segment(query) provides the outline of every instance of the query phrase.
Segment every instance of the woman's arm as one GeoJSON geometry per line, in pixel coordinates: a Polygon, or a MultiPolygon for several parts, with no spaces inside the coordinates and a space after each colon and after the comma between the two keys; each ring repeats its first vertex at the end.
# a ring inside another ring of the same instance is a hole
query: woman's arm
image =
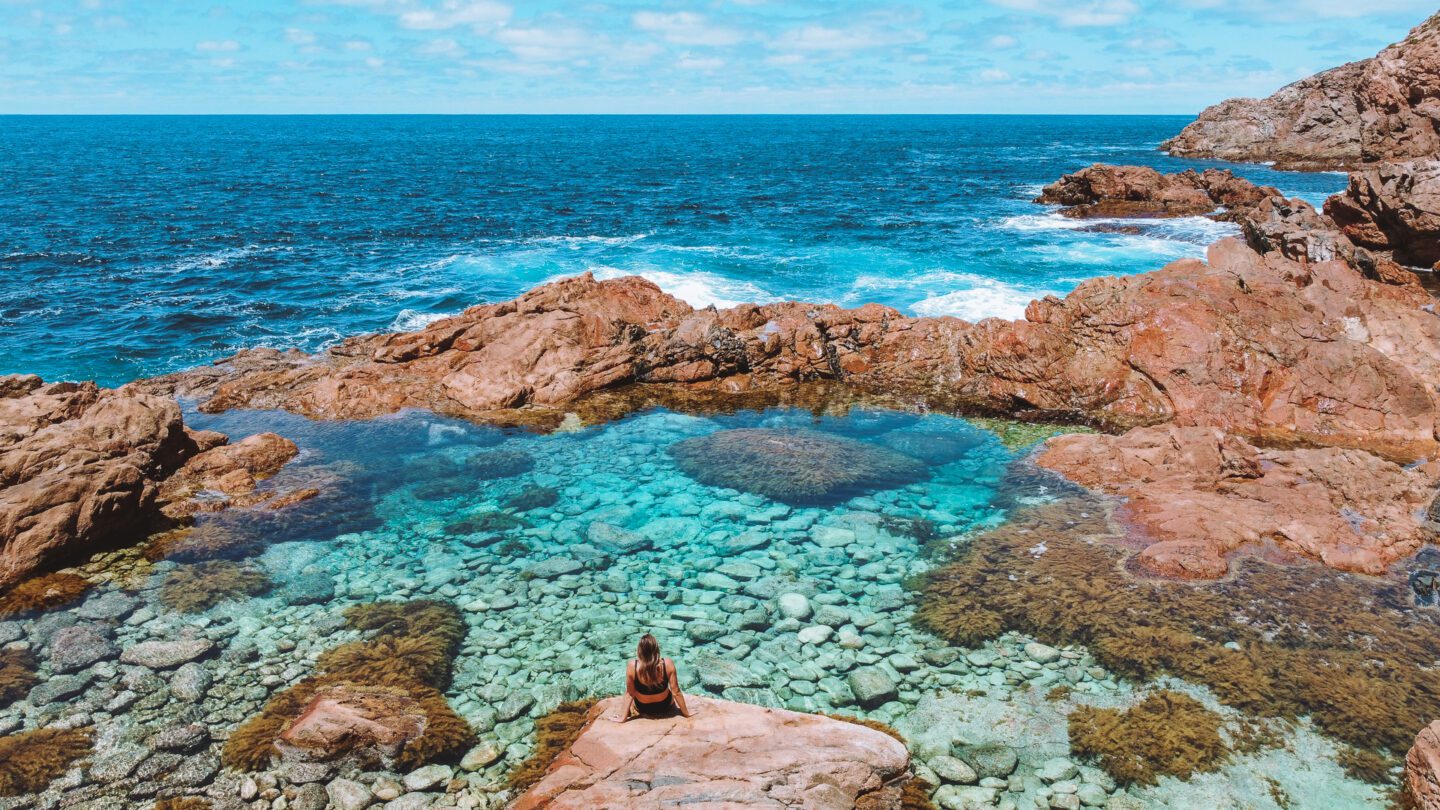
{"type": "Polygon", "coordinates": [[[626,679],[625,698],[622,704],[621,714],[617,721],[622,723],[626,722],[635,714],[636,692],[636,688],[634,682],[633,663],[627,663],[626,674],[626,679]]]}
{"type": "Polygon", "coordinates": [[[678,682],[678,672],[673,661],[670,661],[670,690],[675,702],[677,708],[683,717],[690,717],[691,713],[688,709],[683,693],[678,682]]]}

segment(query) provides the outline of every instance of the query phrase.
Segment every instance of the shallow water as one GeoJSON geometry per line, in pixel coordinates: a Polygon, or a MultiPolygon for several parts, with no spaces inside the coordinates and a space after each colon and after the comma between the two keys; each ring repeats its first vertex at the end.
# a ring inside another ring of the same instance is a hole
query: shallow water
{"type": "MultiPolygon", "coordinates": [[[[357,333],[411,329],[478,303],[507,300],[544,281],[589,270],[602,278],[639,273],[696,306],[782,299],[888,304],[912,314],[1019,317],[1031,298],[1065,293],[1087,277],[1148,271],[1176,258],[1202,255],[1206,245],[1235,228],[1198,217],[1144,224],[1137,234],[1094,232],[1030,202],[1043,184],[1094,162],[1145,164],[1169,171],[1222,164],[1169,158],[1155,148],[1190,120],[1180,116],[342,117],[0,117],[0,200],[0,373],[38,373],[48,379],[96,379],[108,385],[188,367],[255,345],[312,349],[357,333]]],[[[1318,202],[1344,185],[1344,175],[1280,173],[1258,165],[1229,166],[1244,176],[1318,202]]]]}
{"type": "MultiPolygon", "coordinates": [[[[128,556],[90,569],[114,578],[79,607],[0,627],[40,651],[55,628],[75,622],[117,589],[136,597],[114,631],[120,649],[147,638],[205,635],[220,643],[221,655],[201,663],[216,683],[197,705],[167,695],[164,681],[105,660],[80,673],[91,685],[76,697],[42,707],[23,701],[0,711],[0,730],[90,720],[98,728],[97,762],[135,754],[152,730],[181,721],[203,722],[219,736],[260,708],[269,695],[311,673],[316,655],[355,636],[338,618],[346,605],[378,599],[439,598],[460,606],[469,625],[448,698],[486,741],[506,750],[503,759],[470,777],[476,795],[487,795],[530,750],[534,720],[563,700],[621,691],[624,664],[641,632],[653,632],[677,664],[686,691],[799,710],[862,716],[889,722],[907,736],[920,764],[961,746],[998,742],[1016,748],[1020,766],[994,795],[1026,808],[1059,786],[1110,795],[1116,786],[1088,763],[1058,782],[1039,778],[1049,758],[1069,756],[1064,714],[1076,705],[1123,706],[1135,701],[1138,689],[1098,667],[1081,647],[1036,657],[1014,633],[975,649],[955,649],[913,625],[911,580],[948,546],[1004,520],[1008,510],[1055,497],[1041,478],[1016,473],[1023,452],[961,418],[860,410],[820,417],[798,409],[775,409],[707,417],[652,410],[600,427],[545,435],[494,429],[415,412],[364,422],[313,422],[280,412],[187,413],[193,425],[241,436],[270,429],[296,440],[303,455],[265,486],[286,487],[314,481],[346,491],[349,526],[336,527],[337,505],[289,507],[249,523],[224,512],[200,524],[238,538],[274,581],[269,594],[223,603],[198,616],[173,613],[156,599],[173,561],[147,566],[128,556]],[[686,475],[669,452],[673,444],[734,429],[801,430],[923,456],[923,479],[809,506],[701,484],[686,475]],[[554,502],[529,508],[505,505],[539,487],[554,489],[554,502]],[[879,683],[878,694],[862,705],[854,687],[879,683]],[[1058,684],[1071,687],[1069,698],[1046,697],[1058,684]]],[[[1278,807],[1274,796],[1288,796],[1292,807],[1383,807],[1381,791],[1346,778],[1334,762],[1335,746],[1302,724],[1286,729],[1286,747],[1237,757],[1221,772],[1111,794],[1113,807],[1278,807]]],[[[1218,708],[1203,690],[1177,684],[1218,708]]]]}

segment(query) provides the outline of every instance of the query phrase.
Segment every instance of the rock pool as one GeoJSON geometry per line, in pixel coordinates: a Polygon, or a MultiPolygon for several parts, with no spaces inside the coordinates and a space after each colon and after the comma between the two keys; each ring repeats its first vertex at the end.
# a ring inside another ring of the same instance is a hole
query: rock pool
{"type": "MultiPolygon", "coordinates": [[[[154,796],[209,795],[218,807],[322,808],[355,790],[405,806],[501,806],[506,776],[532,749],[535,721],[563,701],[621,691],[624,665],[640,633],[651,631],[677,662],[685,689],[744,702],[879,720],[907,736],[919,774],[942,786],[935,799],[944,807],[1384,807],[1386,791],[1347,777],[1336,761],[1337,747],[1304,722],[1284,724],[1277,742],[1233,755],[1219,771],[1125,788],[1069,749],[1066,715],[1077,706],[1127,707],[1156,687],[1117,679],[1080,647],[1056,649],[1012,632],[972,649],[951,646],[912,624],[914,583],[947,549],[1005,521],[1014,509],[1054,499],[1058,485],[1026,467],[1025,452],[972,422],[945,416],[858,409],[834,416],[779,408],[702,417],[655,409],[600,426],[542,434],[480,426],[416,411],[364,422],[315,422],[279,412],[187,413],[187,423],[233,436],[271,430],[295,440],[302,454],[264,487],[315,486],[319,495],[283,510],[234,510],[204,516],[152,562],[133,550],[109,553],[75,569],[98,584],[82,601],[37,615],[0,622],[0,644],[37,656],[39,685],[0,711],[0,733],[43,727],[94,727],[95,754],[38,794],[0,800],[0,808],[148,806],[154,796]],[[347,605],[397,598],[453,602],[468,625],[446,696],[480,739],[462,768],[340,775],[326,765],[241,775],[221,768],[219,749],[226,736],[277,691],[309,675],[323,651],[361,636],[341,619],[347,605]],[[247,573],[182,613],[166,583],[198,558],[238,561],[247,573]],[[805,476],[795,478],[792,452],[804,461],[805,476]]],[[[1230,735],[1243,719],[1198,687],[1163,681],[1224,715],[1230,735]]]]}

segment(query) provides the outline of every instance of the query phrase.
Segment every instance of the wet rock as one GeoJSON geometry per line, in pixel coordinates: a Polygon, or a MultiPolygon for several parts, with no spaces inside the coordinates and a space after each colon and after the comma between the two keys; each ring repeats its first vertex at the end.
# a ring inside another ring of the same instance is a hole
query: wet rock
{"type": "Polygon", "coordinates": [[[848,675],[847,682],[857,701],[862,707],[873,708],[898,697],[897,687],[893,679],[884,670],[874,667],[864,667],[855,670],[848,675]]]}
{"type": "Polygon", "coordinates": [[[1031,660],[1041,664],[1046,664],[1055,662],[1059,660],[1061,656],[1060,651],[1047,645],[1036,642],[1029,642],[1024,647],[1024,651],[1027,657],[1031,660]]]}
{"type": "Polygon", "coordinates": [[[759,687],[764,685],[764,681],[740,663],[727,658],[710,655],[700,655],[695,658],[697,674],[703,686],[717,692],[730,687],[759,687]]]}
{"type": "Polygon", "coordinates": [[[323,572],[311,572],[298,575],[288,582],[279,592],[279,596],[291,605],[306,605],[327,603],[335,597],[334,579],[328,574],[323,572]]]}
{"type": "Polygon", "coordinates": [[[72,673],[102,661],[113,659],[119,653],[118,649],[110,639],[108,631],[92,625],[79,625],[58,630],[50,639],[49,660],[52,669],[59,673],[72,673]]]}
{"type": "Polygon", "coordinates": [[[290,805],[291,810],[326,810],[330,800],[326,787],[317,783],[303,785],[290,805]]]}
{"type": "Polygon", "coordinates": [[[612,554],[627,554],[650,548],[652,544],[650,539],[639,533],[627,530],[602,521],[591,522],[587,530],[587,538],[598,547],[612,554]]]}
{"type": "Polygon", "coordinates": [[[93,757],[88,768],[88,774],[92,780],[104,783],[116,782],[129,776],[152,753],[148,749],[134,745],[126,745],[107,752],[102,756],[93,757]]]}
{"type": "Polygon", "coordinates": [[[199,753],[188,755],[173,771],[167,779],[169,783],[190,787],[199,787],[210,783],[219,772],[221,765],[220,760],[211,753],[203,751],[199,753]]]}
{"type": "Polygon", "coordinates": [[[504,751],[491,742],[486,741],[480,743],[468,751],[462,758],[459,764],[461,770],[472,772],[480,770],[496,762],[504,755],[504,751]]]}
{"type": "Polygon", "coordinates": [[[74,697],[86,690],[93,681],[93,677],[87,673],[71,675],[59,675],[50,677],[31,689],[28,699],[32,705],[40,706],[74,697]]]}
{"type": "Polygon", "coordinates": [[[179,754],[171,753],[154,753],[142,762],[135,772],[135,777],[143,781],[150,781],[165,777],[172,777],[183,764],[187,758],[179,754]]]}
{"type": "Polygon", "coordinates": [[[185,752],[195,751],[209,743],[211,738],[208,730],[204,725],[194,723],[186,725],[174,726],[163,729],[150,737],[146,744],[153,749],[162,751],[185,752]]]}
{"type": "Polygon", "coordinates": [[[102,594],[90,598],[73,612],[81,618],[98,621],[117,622],[124,620],[139,606],[139,600],[120,591],[107,591],[102,594]]]}
{"type": "Polygon", "coordinates": [[[1037,771],[1037,776],[1047,784],[1073,778],[1079,771],[1072,761],[1063,757],[1056,757],[1045,760],[1037,771]]]}
{"type": "Polygon", "coordinates": [[[287,760],[281,764],[280,772],[286,780],[294,784],[306,784],[327,782],[335,776],[336,764],[329,762],[287,760]]]}
{"type": "Polygon", "coordinates": [[[204,638],[167,641],[152,641],[142,642],[126,648],[120,655],[121,663],[143,666],[153,669],[169,669],[199,659],[214,650],[214,643],[204,638]]]}
{"type": "Polygon", "coordinates": [[[389,802],[384,805],[384,810],[425,810],[434,804],[435,796],[423,793],[407,793],[389,802]]]}
{"type": "Polygon", "coordinates": [[[527,691],[522,690],[513,692],[507,696],[495,707],[498,721],[508,722],[525,714],[535,703],[535,696],[527,691]]]}
{"type": "Polygon", "coordinates": [[[933,797],[934,802],[944,810],[980,810],[994,805],[998,794],[997,789],[979,786],[966,786],[944,785],[937,790],[933,797]]]}
{"type": "Polygon", "coordinates": [[[337,810],[363,810],[373,804],[375,799],[369,788],[357,782],[342,778],[337,778],[329,783],[326,787],[327,796],[337,810]]]}
{"type": "Polygon", "coordinates": [[[780,613],[784,617],[804,621],[813,614],[809,599],[803,594],[790,592],[784,593],[777,597],[777,606],[780,613]]]}
{"type": "MultiPolygon", "coordinates": [[[[320,690],[281,734],[276,744],[287,764],[298,768],[309,760],[331,760],[354,752],[362,759],[387,759],[395,757],[407,742],[423,734],[426,724],[426,715],[422,706],[415,699],[394,692],[351,685],[338,685],[320,690]]],[[[323,781],[334,774],[328,765],[320,775],[308,781],[323,781]]],[[[292,776],[291,781],[301,781],[292,776]]]]}
{"type": "Polygon", "coordinates": [[[212,684],[212,677],[206,668],[197,663],[191,662],[183,665],[176,670],[169,683],[170,693],[179,700],[193,703],[202,700],[212,684]]]}
{"type": "Polygon", "coordinates": [[[936,775],[949,784],[972,784],[978,781],[979,777],[974,769],[963,761],[954,757],[942,755],[928,759],[927,764],[936,775]]]}
{"type": "Polygon", "coordinates": [[[402,782],[406,789],[413,792],[429,791],[446,782],[453,776],[453,769],[443,764],[435,764],[420,768],[405,775],[402,782]]]}
{"type": "Polygon", "coordinates": [[[1015,771],[1018,764],[1018,756],[1014,749],[1001,744],[988,744],[963,748],[956,753],[973,767],[980,778],[1005,778],[1015,771]]]}
{"type": "Polygon", "coordinates": [[[564,575],[577,573],[585,567],[576,559],[568,557],[553,557],[526,568],[526,573],[537,579],[554,579],[564,575]]]}
{"type": "Polygon", "coordinates": [[[1150,167],[1095,164],[1072,174],[1068,174],[1045,187],[1036,202],[1068,206],[1061,211],[1064,215],[1077,218],[1106,217],[1174,217],[1213,214],[1219,209],[1254,205],[1267,196],[1280,194],[1275,188],[1257,186],[1224,170],[1211,169],[1201,173],[1190,170],[1174,174],[1163,174],[1150,167]]]}

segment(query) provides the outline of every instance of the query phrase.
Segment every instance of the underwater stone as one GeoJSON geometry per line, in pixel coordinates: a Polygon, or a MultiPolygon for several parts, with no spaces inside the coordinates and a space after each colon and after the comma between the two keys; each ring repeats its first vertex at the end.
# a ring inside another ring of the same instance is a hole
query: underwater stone
{"type": "Polygon", "coordinates": [[[942,465],[961,459],[982,443],[984,437],[979,430],[959,431],[917,431],[904,430],[887,433],[879,441],[887,448],[933,465],[942,465]]]}
{"type": "Polygon", "coordinates": [[[384,810],[426,810],[431,807],[436,797],[425,793],[407,793],[389,802],[384,806],[384,810]]]}
{"type": "Polygon", "coordinates": [[[161,730],[147,740],[147,745],[154,750],[184,752],[193,751],[209,743],[211,738],[208,729],[203,725],[196,723],[186,725],[174,726],[161,730]]]}
{"type": "Polygon", "coordinates": [[[847,683],[857,702],[865,708],[874,708],[897,697],[897,687],[892,678],[884,671],[875,667],[862,667],[851,672],[847,679],[847,683]]]}
{"type": "Polygon", "coordinates": [[[49,661],[52,669],[60,674],[78,671],[101,661],[113,658],[118,654],[118,649],[100,627],[81,625],[61,629],[53,635],[50,642],[49,661]]]}
{"type": "Polygon", "coordinates": [[[462,770],[474,772],[480,770],[496,762],[504,755],[504,750],[490,742],[486,741],[475,746],[462,757],[459,766],[462,770]]]}
{"type": "Polygon", "coordinates": [[[495,707],[497,719],[502,722],[509,722],[525,714],[536,702],[535,696],[527,691],[516,691],[505,698],[495,707]]]}
{"type": "Polygon", "coordinates": [[[1061,757],[1047,759],[1037,770],[1037,774],[1042,781],[1049,783],[1070,779],[1078,773],[1077,767],[1071,760],[1061,757]]]}
{"type": "Polygon", "coordinates": [[[707,689],[718,692],[730,687],[760,687],[765,685],[762,679],[741,664],[730,659],[712,655],[698,655],[695,660],[695,667],[701,682],[707,689]]]}
{"type": "Polygon", "coordinates": [[[335,589],[333,579],[329,574],[321,572],[303,573],[292,580],[278,594],[290,605],[308,605],[328,602],[335,597],[335,589]]]}
{"type": "Polygon", "coordinates": [[[303,786],[289,806],[289,810],[325,810],[329,803],[329,796],[325,786],[314,783],[303,786]]]}
{"type": "Polygon", "coordinates": [[[494,450],[477,453],[467,458],[464,463],[466,470],[476,478],[482,480],[492,480],[517,476],[530,471],[534,466],[534,460],[529,454],[516,450],[494,450]]]}
{"type": "Polygon", "coordinates": [[[1051,663],[1059,660],[1061,656],[1060,651],[1047,645],[1036,642],[1028,642],[1024,648],[1024,652],[1031,660],[1041,664],[1051,663]]]}
{"type": "Polygon", "coordinates": [[[79,694],[89,687],[93,679],[87,672],[77,675],[64,675],[52,676],[34,687],[29,694],[29,702],[35,706],[41,706],[73,697],[79,694]]]}
{"type": "Polygon", "coordinates": [[[329,783],[325,789],[330,802],[334,804],[337,810],[363,810],[371,805],[375,800],[369,788],[357,782],[342,778],[337,778],[329,783]]]}
{"type": "MultiPolygon", "coordinates": [[[[754,493],[782,502],[799,505],[836,503],[869,491],[896,487],[924,479],[928,471],[922,462],[883,447],[809,430],[735,429],[683,440],[671,445],[668,451],[682,471],[702,484],[754,493]]],[[[742,520],[747,512],[743,510],[734,517],[742,520]]]]}
{"type": "Polygon", "coordinates": [[[209,672],[198,663],[191,662],[183,665],[177,670],[171,679],[169,686],[171,694],[178,699],[189,702],[197,702],[203,699],[212,684],[212,678],[209,672]]]}
{"type": "Polygon", "coordinates": [[[652,544],[650,539],[641,534],[624,529],[602,521],[595,521],[589,525],[586,535],[589,540],[601,548],[615,554],[626,554],[649,548],[652,544]]]}
{"type": "Polygon", "coordinates": [[[536,579],[554,579],[564,575],[577,573],[583,569],[583,565],[576,559],[565,557],[553,557],[526,568],[526,572],[536,579]]]}
{"type": "Polygon", "coordinates": [[[981,778],[1005,778],[1015,771],[1018,764],[1018,755],[1011,747],[999,744],[988,744],[963,748],[955,753],[962,759],[972,766],[981,778]]]}
{"type": "Polygon", "coordinates": [[[120,655],[121,662],[125,664],[145,666],[151,669],[169,669],[200,658],[214,649],[214,643],[204,638],[167,641],[147,641],[126,648],[120,655]]]}
{"type": "Polygon", "coordinates": [[[101,595],[91,598],[73,612],[78,616],[85,619],[105,621],[121,621],[133,611],[139,605],[139,600],[119,591],[108,591],[101,595]]]}
{"type": "Polygon", "coordinates": [[[927,763],[933,772],[948,784],[972,784],[978,781],[978,775],[974,769],[963,761],[954,757],[946,755],[932,757],[927,763]]]}
{"type": "Polygon", "coordinates": [[[434,764],[420,768],[405,775],[402,781],[407,790],[414,791],[424,791],[433,789],[438,785],[449,780],[453,774],[453,769],[443,764],[434,764]]]}
{"type": "Polygon", "coordinates": [[[777,596],[777,606],[781,615],[787,618],[802,620],[808,619],[812,614],[812,610],[809,600],[804,594],[789,592],[777,596]]]}
{"type": "Polygon", "coordinates": [[[697,583],[703,588],[714,591],[730,592],[739,589],[739,582],[723,574],[711,571],[701,574],[697,579],[697,583]]]}

